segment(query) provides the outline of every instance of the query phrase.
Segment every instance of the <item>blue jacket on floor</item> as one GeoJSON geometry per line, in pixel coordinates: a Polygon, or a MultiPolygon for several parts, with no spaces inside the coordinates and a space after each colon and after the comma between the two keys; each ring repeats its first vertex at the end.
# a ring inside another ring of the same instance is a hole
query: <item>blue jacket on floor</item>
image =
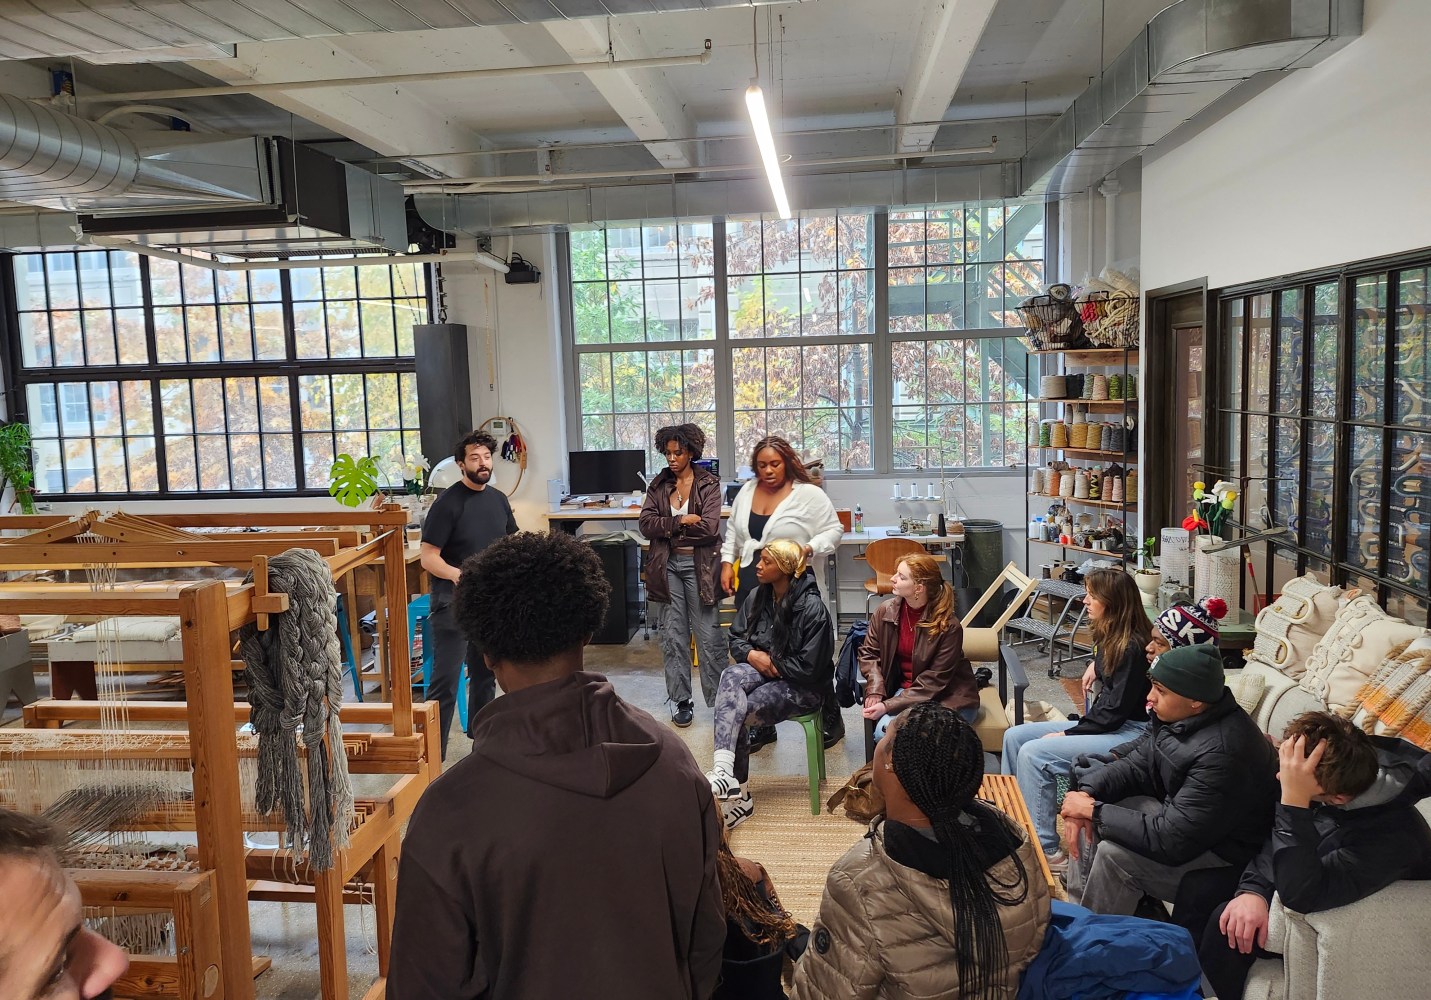
{"type": "Polygon", "coordinates": [[[1194,943],[1188,931],[1175,925],[1128,916],[1099,915],[1075,905],[1054,900],[1043,946],[1024,974],[1018,995],[1019,1000],[1125,1000],[1130,997],[1190,998],[1198,996],[1201,972],[1194,943]]]}

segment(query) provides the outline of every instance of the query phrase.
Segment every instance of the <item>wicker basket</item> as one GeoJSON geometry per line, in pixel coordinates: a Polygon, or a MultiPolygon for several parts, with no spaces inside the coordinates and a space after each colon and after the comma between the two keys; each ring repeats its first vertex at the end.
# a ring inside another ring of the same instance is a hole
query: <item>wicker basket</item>
{"type": "Polygon", "coordinates": [[[1049,295],[1039,295],[1028,299],[1018,307],[1021,317],[1036,350],[1066,349],[1077,346],[1085,341],[1084,331],[1079,312],[1072,301],[1060,301],[1049,295]]]}
{"type": "Polygon", "coordinates": [[[1088,340],[1096,346],[1109,348],[1130,349],[1138,347],[1140,310],[1140,299],[1134,295],[1093,291],[1075,301],[1088,340]]]}

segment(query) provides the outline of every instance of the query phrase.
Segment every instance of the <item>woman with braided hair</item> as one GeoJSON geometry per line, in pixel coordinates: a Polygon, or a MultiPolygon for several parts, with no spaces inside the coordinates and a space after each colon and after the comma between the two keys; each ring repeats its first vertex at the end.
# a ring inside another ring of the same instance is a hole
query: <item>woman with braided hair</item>
{"type": "Polygon", "coordinates": [[[885,815],[871,825],[870,833],[831,868],[809,949],[797,967],[792,1000],[824,998],[927,998],[991,1000],[1016,996],[1020,974],[1041,948],[1049,918],[1049,888],[1040,874],[1034,846],[1020,828],[996,808],[976,798],[984,773],[982,746],[972,728],[953,711],[936,702],[923,702],[898,715],[874,753],[873,782],[885,800],[885,815]]]}
{"type": "Polygon", "coordinates": [[[721,675],[716,698],[713,767],[707,774],[715,800],[723,802],[726,826],[731,830],[753,813],[753,802],[747,784],[750,747],[748,726],[773,724],[818,709],[834,672],[834,640],[831,619],[806,562],[804,547],[789,539],[776,539],[764,546],[757,564],[758,585],[745,599],[730,630],[730,652],[734,661],[721,675]]]}

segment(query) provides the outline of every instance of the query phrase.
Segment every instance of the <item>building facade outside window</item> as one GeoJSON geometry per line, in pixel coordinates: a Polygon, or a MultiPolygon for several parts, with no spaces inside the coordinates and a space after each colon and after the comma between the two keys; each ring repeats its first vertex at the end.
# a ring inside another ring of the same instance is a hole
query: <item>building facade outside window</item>
{"type": "Polygon", "coordinates": [[[574,231],[567,236],[573,449],[642,448],[653,471],[662,463],[650,448],[655,427],[688,419],[703,424],[710,436],[709,455],[730,449],[737,464],[766,433],[787,437],[808,460],[823,459],[829,471],[890,473],[919,468],[1007,468],[1027,461],[1026,411],[1031,361],[1016,310],[1018,301],[1041,290],[1044,272],[1043,207],[1036,202],[921,207],[890,212],[811,212],[790,220],[743,216],[698,223],[645,222],[574,231]]]}
{"type": "Polygon", "coordinates": [[[383,458],[392,452],[419,454],[412,325],[430,321],[425,275],[419,265],[218,272],[120,251],[68,251],[14,255],[5,273],[13,292],[7,373],[17,416],[29,421],[34,442],[37,493],[151,497],[240,493],[293,494],[325,493],[336,454],[383,458]]]}

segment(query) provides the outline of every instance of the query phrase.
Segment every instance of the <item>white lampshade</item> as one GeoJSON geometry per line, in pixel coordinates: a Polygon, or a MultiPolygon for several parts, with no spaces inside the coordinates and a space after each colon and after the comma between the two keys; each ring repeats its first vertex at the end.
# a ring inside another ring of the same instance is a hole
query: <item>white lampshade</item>
{"type": "Polygon", "coordinates": [[[449,456],[438,462],[432,469],[428,479],[429,486],[438,489],[445,489],[459,482],[461,478],[461,473],[454,459],[449,456]]]}

